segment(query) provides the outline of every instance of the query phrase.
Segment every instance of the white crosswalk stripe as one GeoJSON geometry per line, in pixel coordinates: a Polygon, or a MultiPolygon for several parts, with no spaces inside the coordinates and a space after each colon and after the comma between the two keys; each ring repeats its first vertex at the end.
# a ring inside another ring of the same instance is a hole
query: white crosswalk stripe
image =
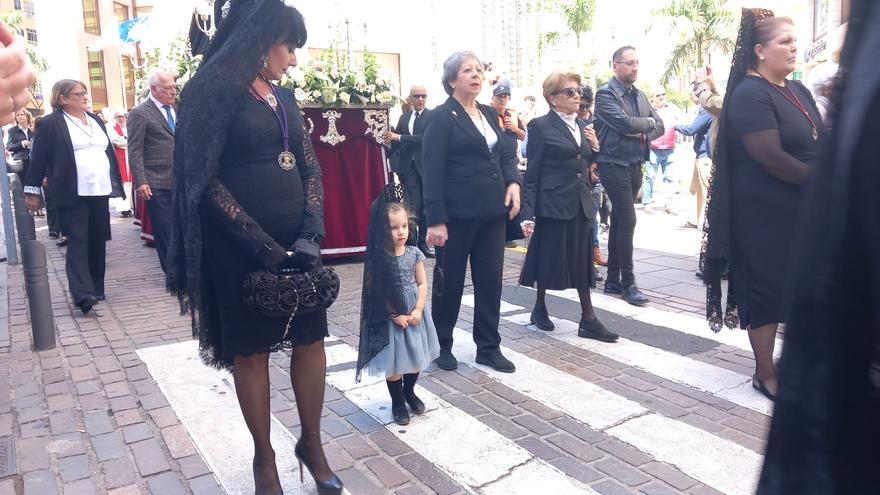
{"type": "MultiPolygon", "coordinates": [[[[551,317],[556,329],[545,334],[551,337],[655,375],[738,404],[758,412],[769,415],[772,411],[772,402],[753,390],[750,377],[655,347],[636,342],[623,338],[612,344],[577,337],[578,326],[577,322],[551,317]]],[[[529,324],[530,313],[520,313],[503,319],[525,326],[529,324]]]]}
{"type": "MultiPolygon", "coordinates": [[[[638,402],[502,345],[503,352],[518,366],[515,374],[505,374],[475,363],[475,350],[470,333],[456,328],[454,351],[461,364],[480,371],[496,382],[625,444],[722,493],[733,495],[754,493],[763,456],[737,442],[655,411],[649,402],[638,402]]],[[[327,374],[327,382],[362,411],[379,421],[388,431],[441,470],[469,494],[595,494],[591,488],[570,477],[470,414],[419,386],[418,393],[429,409],[425,415],[413,417],[411,424],[403,428],[393,423],[384,379],[365,376],[361,383],[355,383],[353,367],[357,354],[353,347],[332,337],[326,345],[327,365],[337,370],[327,374]]],[[[138,353],[227,494],[253,492],[251,467],[252,442],[241,416],[230,374],[205,367],[199,360],[196,341],[142,349],[138,353]]],[[[577,322],[554,318],[557,329],[544,335],[661,378],[710,394],[767,416],[773,405],[751,389],[749,377],[660,347],[623,339],[613,345],[577,337],[577,322]]],[[[594,294],[594,305],[646,325],[659,326],[658,331],[674,331],[697,335],[740,348],[746,332],[723,332],[716,337],[700,319],[651,308],[636,308],[614,298],[594,294]]],[[[298,468],[293,452],[296,438],[273,416],[272,437],[285,493],[314,493],[314,485],[307,475],[305,486],[298,483],[298,468]]],[[[504,301],[505,321],[528,327],[529,313],[521,304],[504,301]]],[[[557,296],[576,300],[576,294],[557,292],[557,296]]],[[[463,304],[473,305],[472,297],[464,297],[463,304]]],[[[447,372],[437,371],[439,379],[447,372]]]]}
{"type": "Polygon", "coordinates": [[[471,335],[456,328],[454,351],[460,362],[485,372],[499,382],[587,425],[616,437],[661,461],[677,467],[684,473],[718,490],[731,495],[754,493],[762,461],[762,456],[733,442],[713,435],[690,425],[652,412],[632,401],[514,351],[502,347],[502,352],[517,365],[517,373],[510,374],[498,372],[490,368],[476,364],[471,335]],[[662,430],[662,434],[644,435],[645,426],[662,430]],[[593,417],[588,408],[602,408],[605,404],[604,414],[593,417]],[[665,446],[667,437],[672,445],[665,446]],[[681,441],[680,449],[674,444],[681,441]]]}
{"type": "MultiPolygon", "coordinates": [[[[327,381],[351,401],[386,426],[388,430],[473,493],[494,494],[508,494],[510,487],[517,487],[517,493],[590,494],[595,492],[550,466],[492,429],[421,387],[417,393],[429,409],[424,416],[415,416],[409,426],[402,427],[393,423],[387,389],[382,378],[366,377],[356,384],[353,370],[348,369],[328,374],[327,381]]],[[[357,351],[343,342],[327,346],[327,366],[354,362],[357,358],[357,351]]]]}

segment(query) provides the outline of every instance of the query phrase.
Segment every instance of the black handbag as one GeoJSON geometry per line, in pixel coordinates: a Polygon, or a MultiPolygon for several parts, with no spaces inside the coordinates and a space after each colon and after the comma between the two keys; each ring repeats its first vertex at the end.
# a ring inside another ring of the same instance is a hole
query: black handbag
{"type": "Polygon", "coordinates": [[[340,285],[339,277],[332,268],[319,267],[308,271],[296,268],[266,269],[248,274],[243,283],[243,295],[244,301],[251,312],[271,317],[290,317],[308,314],[318,310],[329,308],[337,298],[340,285]]]}

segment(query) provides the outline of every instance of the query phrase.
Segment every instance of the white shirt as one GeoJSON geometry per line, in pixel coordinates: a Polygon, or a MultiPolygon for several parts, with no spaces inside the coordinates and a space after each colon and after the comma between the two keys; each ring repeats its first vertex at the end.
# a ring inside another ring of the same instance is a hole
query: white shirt
{"type": "Polygon", "coordinates": [[[410,119],[409,120],[408,127],[410,135],[414,135],[414,127],[417,116],[421,114],[424,110],[420,111],[413,111],[413,112],[410,119]]]}
{"type": "Polygon", "coordinates": [[[111,194],[112,188],[110,170],[110,162],[106,154],[106,150],[110,140],[93,117],[87,115],[87,125],[80,120],[64,112],[65,119],[71,139],[77,173],[77,191],[79,196],[107,196],[111,194]]]}
{"type": "Polygon", "coordinates": [[[567,115],[557,111],[556,113],[563,121],[569,129],[572,134],[573,135],[578,146],[580,146],[582,141],[583,136],[581,135],[579,127],[576,120],[577,114],[567,115]]]}
{"type": "MultiPolygon", "coordinates": [[[[151,92],[150,96],[150,100],[156,105],[160,112],[163,117],[167,118],[165,109],[164,104],[155,98],[151,92]]],[[[175,110],[173,105],[169,105],[173,121],[177,124],[177,118],[175,110]]]]}
{"type": "Polygon", "coordinates": [[[493,150],[498,141],[498,136],[487,121],[481,110],[478,107],[478,112],[477,116],[469,115],[477,129],[485,138],[489,149],[493,150]]]}

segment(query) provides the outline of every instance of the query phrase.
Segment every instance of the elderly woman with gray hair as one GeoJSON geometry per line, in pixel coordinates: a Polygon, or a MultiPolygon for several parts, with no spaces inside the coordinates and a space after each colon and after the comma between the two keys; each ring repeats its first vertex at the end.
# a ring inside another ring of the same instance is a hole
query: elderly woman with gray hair
{"type": "Polygon", "coordinates": [[[432,303],[441,352],[436,362],[444,371],[457,369],[457,359],[452,355],[453,331],[459,313],[467,263],[470,258],[475,299],[473,337],[477,347],[476,362],[503,372],[515,372],[515,367],[500,351],[499,323],[506,219],[516,217],[520,207],[520,180],[516,165],[516,148],[509,141],[501,139],[502,131],[498,124],[498,114],[492,107],[476,102],[484,81],[483,64],[473,52],[456,52],[444,62],[442,84],[449,97],[447,101],[435,108],[424,130],[422,146],[424,193],[424,206],[428,228],[427,242],[437,247],[432,303]]]}

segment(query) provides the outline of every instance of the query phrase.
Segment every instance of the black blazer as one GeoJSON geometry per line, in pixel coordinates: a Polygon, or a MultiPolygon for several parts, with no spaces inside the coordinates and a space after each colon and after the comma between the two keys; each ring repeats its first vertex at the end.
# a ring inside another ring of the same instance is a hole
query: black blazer
{"type": "Polygon", "coordinates": [[[422,174],[422,162],[421,149],[423,132],[430,113],[429,109],[423,109],[418,121],[414,125],[412,135],[409,131],[409,122],[413,115],[412,111],[404,113],[399,120],[395,130],[400,136],[400,140],[391,144],[391,169],[404,181],[413,171],[422,174]]]}
{"type": "Polygon", "coordinates": [[[22,145],[22,141],[28,140],[32,141],[34,133],[30,130],[25,131],[16,125],[13,125],[8,131],[7,150],[12,153],[12,158],[18,160],[28,160],[29,156],[30,150],[22,145]]]}
{"type": "Polygon", "coordinates": [[[583,135],[585,126],[584,121],[577,119],[577,130],[581,136],[581,144],[578,145],[567,123],[553,111],[546,115],[531,120],[528,126],[527,165],[522,202],[522,218],[527,221],[539,217],[567,220],[575,217],[579,211],[589,219],[594,219],[595,212],[592,201],[589,169],[593,159],[593,153],[587,140],[583,135]]]}
{"type": "Polygon", "coordinates": [[[483,136],[459,102],[450,96],[446,102],[433,109],[425,129],[422,141],[423,193],[427,225],[443,224],[452,219],[464,219],[487,218],[505,214],[504,198],[507,185],[520,180],[516,164],[516,147],[510,145],[511,141],[502,138],[502,132],[498,124],[498,113],[490,106],[477,104],[487,124],[486,130],[497,133],[499,143],[490,151],[483,136]]]}
{"type": "MultiPolygon", "coordinates": [[[[75,206],[78,201],[77,171],[71,139],[63,112],[55,111],[41,120],[39,138],[31,151],[31,159],[23,186],[40,187],[44,177],[48,177],[48,183],[52,192],[52,201],[59,207],[75,206]]],[[[108,145],[105,151],[109,162],[112,191],[110,197],[125,197],[116,156],[108,137],[108,145]]],[[[89,112],[90,117],[97,121],[102,133],[107,134],[104,122],[96,115],[89,112]]]]}

